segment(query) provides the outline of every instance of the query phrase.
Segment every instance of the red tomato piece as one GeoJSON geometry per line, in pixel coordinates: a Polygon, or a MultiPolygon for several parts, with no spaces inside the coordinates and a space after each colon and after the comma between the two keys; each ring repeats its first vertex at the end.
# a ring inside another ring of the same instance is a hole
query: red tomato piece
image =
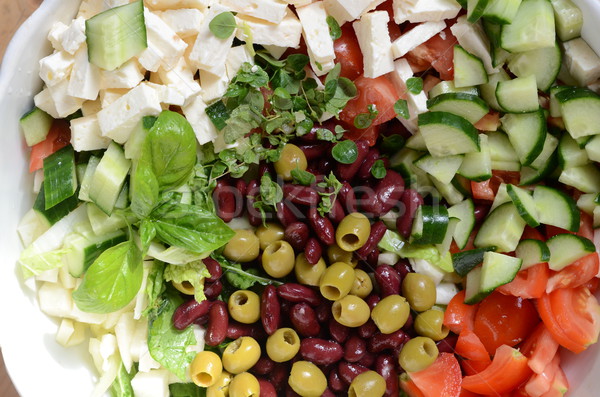
{"type": "Polygon", "coordinates": [[[410,378],[423,394],[424,397],[458,397],[460,393],[462,376],[460,366],[454,354],[448,353],[440,353],[435,362],[427,368],[421,371],[407,373],[410,378]]]}
{"type": "Polygon", "coordinates": [[[600,279],[596,277],[595,277],[583,285],[586,288],[593,294],[595,295],[598,290],[598,289],[600,286],[600,279]]]}
{"type": "Polygon", "coordinates": [[[533,239],[543,241],[545,242],[546,240],[543,234],[538,230],[529,226],[526,226],[523,233],[521,238],[522,240],[529,239],[533,239]]]}
{"type": "Polygon", "coordinates": [[[396,101],[400,98],[400,94],[390,80],[385,76],[381,76],[373,79],[362,76],[354,80],[357,90],[357,96],[348,102],[346,106],[340,114],[340,119],[349,125],[353,126],[355,117],[360,114],[369,113],[368,106],[374,104],[378,112],[376,118],[372,121],[372,125],[377,125],[390,120],[396,116],[394,108],[396,101]]]}
{"type": "Polygon", "coordinates": [[[475,333],[471,330],[465,327],[460,333],[455,346],[455,353],[466,359],[485,362],[486,361],[490,361],[489,355],[484,345],[475,333]]]}
{"type": "Polygon", "coordinates": [[[472,375],[477,374],[481,372],[487,368],[491,363],[490,359],[484,361],[468,360],[461,360],[460,364],[465,375],[472,375]]]}
{"type": "Polygon", "coordinates": [[[598,273],[600,263],[598,253],[592,253],[574,262],[570,265],[557,272],[553,273],[548,280],[546,292],[549,293],[559,288],[574,288],[585,284],[594,278],[598,273]]]}
{"type": "Polygon", "coordinates": [[[352,28],[352,24],[347,23],[342,26],[342,34],[340,38],[334,41],[334,50],[336,57],[336,62],[341,64],[341,71],[340,75],[349,79],[354,80],[363,74],[363,57],[354,29],[352,28]]]}
{"type": "Polygon", "coordinates": [[[532,396],[540,396],[549,391],[551,387],[557,372],[559,368],[560,360],[559,355],[555,354],[554,358],[551,361],[540,373],[534,373],[524,386],[525,391],[532,396]]]}
{"type": "Polygon", "coordinates": [[[381,124],[377,125],[372,125],[365,129],[359,129],[353,126],[345,125],[346,132],[344,133],[344,137],[353,141],[364,140],[368,142],[369,146],[373,146],[376,144],[381,128],[381,124]]]}
{"type": "Polygon", "coordinates": [[[411,51],[407,53],[406,57],[415,73],[426,70],[432,67],[439,73],[442,80],[453,80],[454,76],[453,54],[453,47],[457,44],[457,40],[448,27],[444,31],[428,40],[411,51]]]}
{"type": "Polygon", "coordinates": [[[493,177],[487,180],[479,182],[471,181],[471,188],[474,199],[478,200],[493,201],[498,190],[499,184],[493,177]]]}
{"type": "Polygon", "coordinates": [[[463,379],[462,387],[473,392],[486,395],[495,395],[505,393],[514,389],[527,379],[530,375],[531,371],[527,365],[527,358],[516,349],[506,345],[501,345],[495,352],[491,365],[478,374],[466,376],[463,379]]]}
{"type": "Polygon", "coordinates": [[[540,263],[526,269],[518,272],[514,280],[507,284],[501,286],[496,289],[499,292],[506,295],[510,295],[527,299],[540,298],[545,293],[550,273],[547,263],[540,263]]]}
{"type": "Polygon", "coordinates": [[[408,397],[425,397],[425,395],[421,391],[416,385],[413,380],[409,378],[406,374],[404,374],[400,376],[400,388],[405,392],[408,397]]]}
{"type": "Polygon", "coordinates": [[[533,332],[524,342],[521,346],[520,351],[529,359],[528,364],[534,373],[540,374],[550,363],[558,351],[559,345],[552,336],[544,324],[545,323],[540,323],[533,332]]]}
{"type": "Polygon", "coordinates": [[[380,10],[388,12],[389,18],[388,27],[388,31],[392,42],[402,35],[402,32],[399,25],[395,22],[394,18],[393,1],[385,1],[377,7],[376,10],[380,10]]]}
{"type": "Polygon", "coordinates": [[[567,392],[569,387],[569,383],[567,378],[562,369],[559,367],[556,372],[554,379],[549,391],[540,397],[563,397],[567,392]]]}
{"type": "Polygon", "coordinates": [[[500,116],[498,112],[492,110],[482,118],[478,122],[474,124],[474,127],[481,131],[496,131],[500,125],[500,116]]]}
{"type": "Polygon", "coordinates": [[[528,336],[538,323],[539,319],[534,306],[529,300],[502,294],[498,292],[494,292],[479,303],[479,307],[475,316],[474,331],[491,355],[502,345],[514,346],[521,342],[528,336]]]}
{"type": "Polygon", "coordinates": [[[62,148],[70,144],[70,125],[68,121],[64,120],[54,120],[52,125],[45,140],[33,146],[30,155],[30,164],[29,171],[34,172],[42,168],[44,159],[62,148]]]}
{"type": "Polygon", "coordinates": [[[454,296],[449,303],[445,311],[443,324],[449,329],[456,334],[460,334],[464,329],[473,330],[474,326],[475,314],[478,308],[478,304],[472,305],[468,305],[464,303],[465,297],[465,291],[463,290],[454,296]]]}
{"type": "Polygon", "coordinates": [[[478,397],[482,395],[480,395],[464,389],[461,389],[459,397],[478,397]]]}

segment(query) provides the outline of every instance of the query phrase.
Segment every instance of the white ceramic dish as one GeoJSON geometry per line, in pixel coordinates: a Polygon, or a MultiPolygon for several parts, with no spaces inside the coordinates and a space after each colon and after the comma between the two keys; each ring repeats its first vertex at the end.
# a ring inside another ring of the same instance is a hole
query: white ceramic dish
{"type": "MultiPolygon", "coordinates": [[[[42,5],[23,25],[12,40],[0,69],[0,119],[3,123],[0,139],[0,206],[2,210],[0,220],[0,251],[2,255],[0,267],[0,343],[8,371],[21,396],[28,397],[43,395],[69,397],[89,396],[95,382],[85,345],[75,349],[64,349],[56,343],[54,337],[57,324],[40,312],[33,292],[26,288],[15,269],[21,246],[15,229],[22,215],[32,206],[31,177],[27,171],[27,150],[19,131],[18,121],[21,115],[32,107],[32,98],[41,88],[41,82],[38,76],[38,60],[51,50],[45,37],[53,22],[60,20],[65,22],[71,19],[75,13],[80,0],[45,0],[42,5]]],[[[600,343],[578,356],[565,355],[565,361],[569,377],[572,382],[571,396],[584,397],[599,396],[600,385],[600,343]]],[[[600,0],[576,0],[584,11],[586,22],[584,33],[586,39],[600,54],[600,35],[597,30],[600,19],[600,0]]]]}

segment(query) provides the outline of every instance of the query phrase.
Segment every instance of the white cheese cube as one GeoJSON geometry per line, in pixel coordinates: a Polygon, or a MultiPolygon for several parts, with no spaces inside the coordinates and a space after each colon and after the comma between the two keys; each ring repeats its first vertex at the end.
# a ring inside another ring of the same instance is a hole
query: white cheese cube
{"type": "Polygon", "coordinates": [[[167,86],[173,88],[183,96],[184,101],[188,101],[192,97],[200,92],[201,88],[198,82],[194,78],[194,73],[187,63],[185,62],[184,58],[181,58],[173,69],[169,70],[159,69],[158,74],[162,83],[167,86]]]}
{"type": "Polygon", "coordinates": [[[73,20],[70,26],[65,30],[61,36],[61,45],[64,50],[65,51],[71,54],[75,54],[80,47],[86,42],[85,27],[85,18],[81,17],[76,18],[78,19],[73,20]]]}
{"type": "Polygon", "coordinates": [[[316,1],[314,0],[284,0],[287,4],[292,5],[296,6],[294,7],[299,7],[307,5],[312,3],[316,1]]]}
{"type": "Polygon", "coordinates": [[[100,104],[101,102],[101,108],[105,108],[107,107],[126,94],[131,90],[127,89],[108,89],[106,90],[101,90],[99,94],[100,104]]]}
{"type": "Polygon", "coordinates": [[[149,372],[139,372],[131,379],[131,384],[135,397],[169,397],[169,386],[168,388],[169,371],[164,369],[160,370],[153,370],[149,372]]]}
{"type": "Polygon", "coordinates": [[[355,20],[365,13],[375,8],[380,4],[383,3],[383,0],[354,0],[350,1],[346,0],[324,0],[323,3],[329,15],[333,16],[340,25],[346,22],[355,20]]]}
{"type": "MultiPolygon", "coordinates": [[[[407,20],[414,23],[432,21],[438,21],[455,18],[461,10],[461,6],[454,0],[419,0],[413,4],[415,5],[406,4],[402,6],[408,15],[407,20]]],[[[396,23],[401,23],[397,19],[396,23]]]]}
{"type": "Polygon", "coordinates": [[[102,109],[102,105],[100,100],[99,98],[93,101],[85,101],[82,105],[81,109],[84,117],[94,115],[102,109]]]}
{"type": "Polygon", "coordinates": [[[375,78],[391,72],[394,68],[391,39],[388,30],[389,14],[385,11],[376,11],[364,15],[360,20],[353,23],[353,26],[356,33],[363,56],[364,70],[364,77],[375,78]]]}
{"type": "Polygon", "coordinates": [[[249,16],[267,21],[273,23],[280,23],[284,17],[288,8],[285,2],[277,0],[221,0],[220,3],[224,6],[230,8],[231,10],[240,14],[249,16]]]}
{"type": "Polygon", "coordinates": [[[93,115],[93,116],[82,117],[71,120],[70,124],[71,128],[71,143],[75,151],[79,152],[84,151],[88,151],[104,149],[108,148],[111,141],[110,139],[101,135],[101,130],[99,125],[97,116],[93,115]]]}
{"type": "Polygon", "coordinates": [[[182,38],[190,37],[197,35],[204,16],[200,10],[196,9],[173,9],[155,13],[170,27],[170,28],[182,38]]]}
{"type": "Polygon", "coordinates": [[[488,74],[493,74],[498,72],[498,68],[493,68],[490,52],[490,44],[488,39],[479,22],[475,24],[468,22],[466,16],[463,15],[457,19],[457,21],[450,29],[453,35],[457,38],[458,42],[465,50],[481,59],[488,74]]]}
{"type": "Polygon", "coordinates": [[[432,22],[426,22],[415,27],[395,40],[392,44],[392,49],[394,58],[399,58],[436,35],[446,27],[446,23],[443,21],[436,21],[432,22]]]}
{"type": "Polygon", "coordinates": [[[268,51],[270,55],[276,59],[280,59],[283,54],[287,51],[288,47],[283,47],[275,45],[263,45],[264,48],[268,51]]]}
{"type": "Polygon", "coordinates": [[[136,86],[144,79],[144,75],[140,69],[138,62],[134,59],[131,59],[118,68],[112,71],[102,70],[101,75],[101,85],[103,89],[122,88],[132,88],[136,86]]]}
{"type": "Polygon", "coordinates": [[[330,71],[335,67],[335,59],[330,60],[326,62],[320,63],[315,61],[313,55],[312,57],[311,52],[309,49],[308,54],[310,59],[310,63],[311,67],[316,75],[318,76],[322,76],[326,74],[330,71]]]}
{"type": "Polygon", "coordinates": [[[62,80],[61,82],[48,88],[58,115],[62,118],[66,117],[74,113],[81,108],[82,105],[85,100],[80,98],[73,97],[68,94],[69,80],[62,80]]]}
{"type": "Polygon", "coordinates": [[[331,61],[336,58],[333,45],[333,41],[329,33],[329,27],[326,20],[327,14],[322,2],[317,2],[306,6],[297,8],[296,11],[302,25],[303,36],[312,59],[316,62],[323,64],[331,61]]]}
{"type": "Polygon", "coordinates": [[[38,299],[41,311],[50,316],[61,317],[68,317],[73,306],[73,302],[71,296],[72,291],[68,290],[57,284],[47,282],[42,284],[38,291],[38,299]]]}
{"type": "Polygon", "coordinates": [[[84,45],[76,52],[72,71],[69,79],[68,94],[74,97],[85,99],[93,101],[97,98],[100,90],[101,77],[100,70],[97,66],[90,63],[88,58],[87,47],[84,45]]]}
{"type": "Polygon", "coordinates": [[[229,84],[230,80],[226,72],[219,75],[215,75],[209,72],[200,69],[199,73],[202,90],[201,94],[202,98],[205,103],[210,103],[217,99],[221,98],[225,93],[229,84]]]}
{"type": "Polygon", "coordinates": [[[47,37],[50,42],[55,50],[59,51],[63,50],[61,42],[61,38],[64,33],[69,27],[61,22],[55,22],[52,26],[49,32],[47,37]]]}
{"type": "Polygon", "coordinates": [[[145,84],[141,84],[98,113],[98,119],[103,136],[108,137],[121,144],[126,142],[135,126],[143,116],[154,115],[158,115],[162,110],[157,92],[152,88],[145,84]]]}
{"type": "Polygon", "coordinates": [[[219,39],[212,33],[209,27],[210,22],[218,15],[229,10],[229,9],[219,4],[215,4],[210,7],[201,25],[193,48],[189,55],[189,60],[199,69],[210,71],[218,70],[224,67],[227,55],[234,39],[235,33],[225,39],[219,39]]]}
{"type": "Polygon", "coordinates": [[[214,0],[147,0],[143,3],[148,7],[155,10],[178,9],[179,8],[195,8],[201,10],[201,11],[207,9],[210,5],[214,3],[214,0]]]}
{"type": "Polygon", "coordinates": [[[94,0],[83,0],[79,8],[78,12],[77,17],[83,17],[84,19],[88,19],[96,15],[104,10],[104,4],[102,1],[94,0]]]}
{"type": "Polygon", "coordinates": [[[200,95],[197,95],[191,99],[186,106],[182,107],[182,110],[186,118],[194,130],[198,141],[202,145],[215,140],[217,138],[218,132],[216,128],[208,116],[205,111],[207,106],[200,95]]]}
{"type": "Polygon", "coordinates": [[[185,102],[185,98],[183,96],[175,87],[152,83],[145,83],[149,86],[156,90],[160,99],[160,102],[165,105],[170,105],[183,106],[185,102]]]}
{"type": "Polygon", "coordinates": [[[394,14],[394,20],[397,24],[401,24],[407,21],[409,16],[411,13],[412,7],[420,0],[393,0],[393,4],[392,6],[394,14]]]}
{"type": "Polygon", "coordinates": [[[34,101],[35,105],[42,110],[50,115],[54,118],[59,118],[58,113],[51,96],[48,88],[46,87],[36,95],[35,94],[34,101]]]}
{"type": "Polygon", "coordinates": [[[138,57],[141,65],[147,70],[154,72],[161,66],[166,69],[170,69],[176,65],[178,60],[182,57],[188,45],[179,37],[175,31],[157,15],[145,8],[144,14],[147,32],[148,46],[138,57]]]}
{"type": "Polygon", "coordinates": [[[409,109],[414,110],[415,114],[411,113],[411,117],[428,111],[427,104],[427,96],[423,90],[417,94],[410,93],[407,89],[406,82],[413,76],[413,72],[407,60],[403,58],[395,61],[394,66],[394,70],[390,75],[393,83],[397,91],[402,93],[406,92],[408,96],[409,109]]]}
{"type": "MultiPolygon", "coordinates": [[[[252,33],[252,42],[256,44],[260,44],[264,46],[277,46],[281,51],[282,55],[288,47],[299,47],[302,30],[302,25],[296,16],[292,11],[288,10],[282,22],[278,24],[274,24],[250,17],[237,17],[240,26],[246,26],[252,33]]],[[[239,40],[245,40],[244,34],[242,29],[238,29],[237,36],[239,40]]]]}
{"type": "Polygon", "coordinates": [[[45,82],[48,87],[55,85],[68,78],[74,63],[74,57],[70,54],[64,51],[59,51],[43,58],[39,61],[40,73],[40,78],[45,82]]]}
{"type": "MultiPolygon", "coordinates": [[[[236,76],[241,67],[245,63],[249,63],[254,64],[254,59],[246,47],[247,46],[237,46],[232,48],[229,53],[227,57],[226,64],[226,70],[228,78],[231,80],[236,76]]],[[[202,73],[200,76],[202,82],[202,73]]]]}
{"type": "Polygon", "coordinates": [[[580,85],[584,86],[592,83],[600,78],[600,58],[588,44],[581,38],[577,38],[563,43],[564,53],[564,61],[569,72],[577,82],[580,85]]]}

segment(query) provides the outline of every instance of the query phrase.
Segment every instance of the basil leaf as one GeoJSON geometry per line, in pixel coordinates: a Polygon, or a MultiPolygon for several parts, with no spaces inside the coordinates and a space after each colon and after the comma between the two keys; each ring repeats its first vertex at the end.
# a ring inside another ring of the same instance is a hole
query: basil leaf
{"type": "Polygon", "coordinates": [[[371,174],[377,179],[382,179],[386,176],[387,172],[383,160],[379,159],[380,160],[376,160],[371,168],[371,174]]]}
{"type": "Polygon", "coordinates": [[[140,223],[139,232],[140,238],[142,246],[142,253],[146,253],[152,241],[156,235],[156,229],[154,225],[151,221],[145,219],[140,223]]]}
{"type": "MultiPolygon", "coordinates": [[[[142,150],[142,154],[138,160],[134,164],[132,172],[130,177],[131,181],[131,202],[130,206],[132,211],[138,218],[142,219],[148,216],[154,207],[158,204],[160,186],[153,170],[150,156],[146,154],[149,150],[142,150]]],[[[147,146],[146,142],[143,147],[147,146]]]]}
{"type": "Polygon", "coordinates": [[[217,38],[222,39],[226,39],[230,37],[234,32],[237,26],[234,15],[230,12],[223,12],[214,17],[209,24],[209,29],[217,38]]]}
{"type": "Polygon", "coordinates": [[[340,163],[345,164],[351,164],[357,160],[358,156],[358,149],[354,141],[350,140],[346,140],[336,144],[332,150],[332,155],[334,159],[340,163]]]}
{"type": "Polygon", "coordinates": [[[418,77],[411,77],[406,81],[406,85],[409,92],[416,94],[420,93],[423,89],[423,82],[422,78],[418,77]]]}
{"type": "Polygon", "coordinates": [[[121,363],[117,376],[113,382],[110,389],[109,389],[112,397],[134,397],[134,393],[131,384],[131,380],[137,371],[133,367],[131,375],[127,372],[123,364],[121,363]]]}
{"type": "Polygon", "coordinates": [[[79,309],[86,312],[103,314],[115,312],[123,308],[135,298],[141,286],[143,278],[143,260],[140,250],[133,241],[126,241],[106,250],[94,261],[85,274],[82,283],[72,294],[74,301],[79,309]]]}
{"type": "Polygon", "coordinates": [[[170,397],[206,397],[206,388],[202,388],[197,386],[193,383],[175,383],[169,385],[169,393],[170,397]]]}
{"type": "Polygon", "coordinates": [[[219,130],[222,130],[226,126],[226,122],[230,115],[228,110],[223,102],[224,101],[217,101],[206,108],[205,112],[209,117],[214,126],[219,130]]]}
{"type": "Polygon", "coordinates": [[[342,34],[341,28],[336,20],[336,19],[329,15],[326,19],[327,24],[328,24],[330,36],[331,36],[332,40],[336,40],[340,38],[342,34]]]}
{"type": "Polygon", "coordinates": [[[297,168],[293,170],[292,169],[291,173],[294,183],[299,184],[306,186],[309,186],[316,182],[316,178],[315,175],[307,171],[297,168]]]}
{"type": "Polygon", "coordinates": [[[398,99],[396,103],[394,105],[394,110],[397,115],[404,118],[408,120],[410,117],[410,115],[407,101],[403,99],[398,99]]]}
{"type": "Polygon", "coordinates": [[[380,148],[383,153],[394,154],[403,148],[405,143],[405,139],[400,135],[398,134],[395,134],[384,137],[381,143],[380,148]]]}

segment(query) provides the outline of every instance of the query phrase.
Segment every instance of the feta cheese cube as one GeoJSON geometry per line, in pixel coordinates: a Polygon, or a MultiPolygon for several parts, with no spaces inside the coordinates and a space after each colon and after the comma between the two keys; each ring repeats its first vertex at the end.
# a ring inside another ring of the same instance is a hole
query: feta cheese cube
{"type": "Polygon", "coordinates": [[[157,15],[145,8],[144,14],[147,31],[148,47],[138,57],[140,63],[146,70],[154,72],[161,66],[166,69],[170,69],[176,65],[178,60],[182,57],[188,45],[179,37],[175,31],[157,15]]]}
{"type": "Polygon", "coordinates": [[[71,129],[71,143],[75,151],[79,152],[84,151],[88,151],[104,149],[108,148],[111,141],[109,138],[102,136],[100,126],[96,115],[73,119],[70,123],[71,129]]]}
{"type": "Polygon", "coordinates": [[[413,134],[417,132],[418,128],[418,115],[427,111],[427,95],[422,91],[417,94],[413,94],[407,90],[406,81],[412,77],[413,77],[413,72],[407,60],[403,58],[394,61],[394,70],[390,75],[392,81],[398,92],[405,93],[408,95],[407,102],[410,116],[408,120],[400,116],[397,117],[403,125],[413,134]]]}
{"type": "Polygon", "coordinates": [[[85,27],[85,18],[79,17],[72,21],[71,25],[65,30],[61,36],[61,46],[67,53],[73,54],[86,42],[85,27]]]}
{"type": "Polygon", "coordinates": [[[276,59],[280,59],[283,54],[287,51],[288,47],[283,47],[275,45],[263,45],[264,48],[268,51],[270,55],[276,59]]]}
{"type": "Polygon", "coordinates": [[[85,101],[82,105],[81,110],[84,117],[94,115],[102,109],[102,105],[99,97],[95,100],[91,101],[85,101]]]}
{"type": "MultiPolygon", "coordinates": [[[[288,9],[285,18],[278,24],[274,24],[266,22],[250,17],[237,17],[240,26],[246,26],[252,33],[252,42],[256,44],[260,44],[264,46],[276,46],[282,50],[281,55],[289,47],[299,47],[302,30],[302,25],[294,13],[288,9]]],[[[237,36],[239,40],[246,40],[242,29],[238,29],[237,36]]]]}
{"type": "Polygon", "coordinates": [[[202,145],[215,140],[217,138],[218,132],[216,128],[206,113],[207,104],[205,103],[200,95],[195,95],[182,109],[183,113],[195,132],[198,142],[202,145]]]}
{"type": "Polygon", "coordinates": [[[410,14],[410,10],[412,10],[412,7],[420,0],[393,0],[392,8],[394,13],[394,20],[397,24],[401,24],[407,21],[410,14]]]}
{"type": "Polygon", "coordinates": [[[407,53],[428,40],[440,32],[446,27],[446,23],[443,21],[436,21],[432,22],[427,22],[416,26],[412,29],[395,40],[392,44],[392,49],[394,58],[399,58],[403,56],[407,53]]]}
{"type": "Polygon", "coordinates": [[[34,101],[35,105],[42,110],[50,115],[54,118],[59,118],[58,113],[51,96],[48,88],[46,87],[36,95],[35,94],[34,101]]]}
{"type": "Polygon", "coordinates": [[[577,82],[580,85],[584,86],[592,83],[600,78],[600,58],[588,44],[581,38],[577,38],[563,43],[564,53],[564,61],[569,72],[577,82]]]}
{"type": "Polygon", "coordinates": [[[322,76],[326,74],[330,71],[335,67],[335,59],[322,63],[315,61],[313,55],[312,57],[311,52],[309,49],[308,53],[311,67],[316,75],[318,76],[322,76]]]}
{"type": "Polygon", "coordinates": [[[69,27],[61,22],[55,22],[51,28],[49,32],[47,37],[50,42],[55,50],[59,51],[63,50],[61,42],[61,38],[64,33],[69,27]]]}
{"type": "Polygon", "coordinates": [[[74,113],[81,108],[82,105],[85,100],[80,98],[73,97],[68,94],[69,80],[62,80],[61,82],[48,88],[58,115],[62,118],[66,117],[74,113]]]}
{"type": "Polygon", "coordinates": [[[190,37],[197,35],[204,16],[200,10],[196,9],[171,9],[156,13],[170,28],[182,38],[190,37]]]}
{"type": "Polygon", "coordinates": [[[77,17],[83,17],[84,19],[88,19],[98,14],[104,10],[104,4],[102,1],[94,0],[83,0],[79,8],[78,12],[77,17]]]}
{"type": "Polygon", "coordinates": [[[102,70],[101,73],[101,85],[103,89],[122,88],[132,88],[136,86],[144,79],[144,75],[141,71],[138,63],[135,59],[131,59],[115,70],[110,71],[102,70]]]}
{"type": "Polygon", "coordinates": [[[152,83],[145,83],[156,90],[159,96],[161,104],[168,105],[183,106],[185,103],[185,99],[183,96],[175,87],[152,83]]]}
{"type": "Polygon", "coordinates": [[[321,63],[326,63],[336,58],[333,46],[333,41],[329,33],[329,27],[326,20],[327,14],[322,2],[317,2],[306,6],[297,8],[296,11],[301,22],[303,35],[308,49],[312,55],[313,61],[321,63]]]}
{"type": "Polygon", "coordinates": [[[158,74],[162,83],[163,84],[176,90],[183,96],[184,101],[188,101],[192,97],[200,92],[201,88],[198,82],[194,78],[194,73],[187,63],[185,62],[184,58],[181,58],[175,67],[170,70],[159,69],[158,74]]]}
{"type": "MultiPolygon", "coordinates": [[[[414,23],[432,21],[438,21],[455,18],[461,10],[461,6],[454,0],[419,0],[410,5],[411,1],[402,3],[402,1],[395,1],[394,6],[395,10],[399,8],[403,10],[407,17],[407,20],[414,23]]],[[[401,19],[395,17],[396,23],[402,23],[401,19]]]]}
{"type": "Polygon", "coordinates": [[[139,372],[131,379],[131,386],[136,397],[169,397],[169,386],[168,388],[169,371],[164,369],[158,370],[152,370],[148,372],[139,372]]]}
{"type": "Polygon", "coordinates": [[[328,14],[334,17],[339,24],[341,25],[346,22],[355,20],[365,13],[374,9],[385,0],[354,0],[350,1],[346,0],[324,0],[323,2],[328,14]]]}
{"type": "Polygon", "coordinates": [[[287,4],[292,5],[296,6],[294,7],[299,7],[307,5],[312,3],[316,1],[314,0],[284,0],[287,4]]]}
{"type": "Polygon", "coordinates": [[[360,20],[353,23],[353,26],[356,33],[363,56],[364,70],[365,77],[374,78],[381,76],[394,70],[394,66],[392,50],[392,44],[388,30],[389,14],[385,11],[376,11],[364,15],[360,20]]]}
{"type": "Polygon", "coordinates": [[[99,94],[99,98],[101,103],[101,108],[105,108],[107,107],[126,94],[131,90],[127,89],[107,89],[105,90],[101,90],[99,94]]]}
{"type": "Polygon", "coordinates": [[[216,1],[214,0],[145,0],[145,5],[152,9],[157,10],[175,9],[182,8],[193,8],[201,10],[201,11],[206,9],[216,1]]]}
{"type": "Polygon", "coordinates": [[[121,144],[127,141],[133,129],[141,118],[141,117],[151,115],[158,115],[162,110],[157,91],[145,84],[141,84],[136,87],[107,107],[98,113],[98,119],[103,136],[108,137],[121,144]]]}
{"type": "Polygon", "coordinates": [[[220,3],[224,6],[230,8],[231,10],[240,14],[249,16],[267,21],[273,23],[280,23],[283,19],[288,8],[285,2],[278,0],[221,0],[220,3]]]}
{"type": "Polygon", "coordinates": [[[217,99],[221,98],[225,93],[229,84],[230,80],[226,72],[219,75],[215,75],[209,72],[200,69],[199,73],[202,90],[201,94],[202,98],[205,103],[210,103],[217,99]]]}
{"type": "Polygon", "coordinates": [[[64,51],[59,51],[43,58],[39,61],[40,73],[40,78],[45,82],[48,87],[55,85],[68,78],[74,63],[74,57],[70,54],[64,51]]]}
{"type": "Polygon", "coordinates": [[[457,21],[450,29],[453,35],[457,38],[458,42],[465,50],[481,59],[488,74],[493,74],[498,72],[498,68],[493,67],[490,51],[490,44],[488,39],[479,22],[475,24],[468,22],[466,16],[464,15],[457,19],[457,21]]]}
{"type": "Polygon", "coordinates": [[[94,101],[98,96],[101,82],[101,77],[100,70],[97,66],[90,63],[88,57],[87,46],[83,45],[75,54],[74,63],[69,80],[68,90],[68,94],[75,97],[94,101]]]}
{"type": "MultiPolygon", "coordinates": [[[[236,76],[243,63],[249,63],[254,64],[254,59],[246,47],[247,46],[237,46],[232,48],[229,53],[227,57],[226,64],[226,70],[228,78],[231,80],[236,76]]],[[[200,76],[202,82],[202,73],[200,76]]]]}

